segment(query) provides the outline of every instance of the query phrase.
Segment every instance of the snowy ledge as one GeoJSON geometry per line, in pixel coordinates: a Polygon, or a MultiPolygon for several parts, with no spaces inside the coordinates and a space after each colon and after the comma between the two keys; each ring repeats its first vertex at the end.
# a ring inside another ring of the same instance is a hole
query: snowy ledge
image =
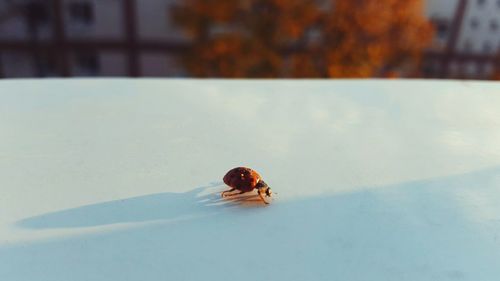
{"type": "Polygon", "coordinates": [[[498,280],[500,271],[500,82],[359,80],[339,81],[270,81],[76,79],[72,80],[0,80],[0,280],[30,281],[139,280],[398,280],[498,280]],[[245,197],[230,201],[218,199],[222,177],[228,169],[242,165],[255,168],[278,195],[269,207],[245,197]]]}

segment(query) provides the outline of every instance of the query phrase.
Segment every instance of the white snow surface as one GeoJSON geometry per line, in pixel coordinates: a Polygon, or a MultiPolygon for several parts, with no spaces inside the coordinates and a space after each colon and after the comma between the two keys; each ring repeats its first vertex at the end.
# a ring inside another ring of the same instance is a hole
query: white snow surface
{"type": "Polygon", "coordinates": [[[0,281],[167,280],[382,280],[500,280],[500,82],[357,80],[336,81],[238,80],[54,79],[50,80],[0,80],[0,281]],[[248,166],[258,171],[277,194],[269,206],[262,205],[254,193],[232,200],[220,200],[219,193],[225,189],[221,179],[227,171],[235,166],[248,166]]]}

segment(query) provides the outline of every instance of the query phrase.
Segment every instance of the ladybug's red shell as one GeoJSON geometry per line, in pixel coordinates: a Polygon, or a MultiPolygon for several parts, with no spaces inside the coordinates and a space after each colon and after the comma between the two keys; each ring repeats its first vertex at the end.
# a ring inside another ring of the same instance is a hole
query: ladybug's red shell
{"type": "Polygon", "coordinates": [[[261,180],[261,176],[255,171],[249,168],[243,167],[237,167],[227,172],[223,179],[224,183],[229,186],[236,189],[244,192],[248,192],[253,190],[257,184],[261,180]]]}

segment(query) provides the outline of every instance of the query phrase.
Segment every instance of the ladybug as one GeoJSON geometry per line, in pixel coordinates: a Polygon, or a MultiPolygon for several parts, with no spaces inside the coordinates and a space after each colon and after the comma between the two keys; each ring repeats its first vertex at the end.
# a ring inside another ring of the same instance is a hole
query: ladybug
{"type": "Polygon", "coordinates": [[[258,194],[262,200],[266,204],[270,204],[266,200],[266,198],[270,198],[272,196],[272,192],[269,186],[264,182],[259,174],[255,171],[249,168],[245,167],[237,167],[228,171],[223,178],[224,183],[232,188],[221,193],[221,197],[232,196],[252,191],[255,189],[257,189],[258,194]],[[234,191],[235,190],[239,190],[239,193],[234,193],[226,195],[226,193],[234,191]]]}

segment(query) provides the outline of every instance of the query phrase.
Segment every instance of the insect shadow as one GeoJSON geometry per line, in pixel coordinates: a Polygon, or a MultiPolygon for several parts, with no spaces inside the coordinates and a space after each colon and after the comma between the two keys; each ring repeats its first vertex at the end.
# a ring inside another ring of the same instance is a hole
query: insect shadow
{"type": "Polygon", "coordinates": [[[225,188],[221,182],[213,182],[208,185],[199,187],[184,193],[177,193],[169,192],[153,194],[105,202],[52,212],[27,218],[17,222],[16,226],[21,228],[34,229],[67,228],[87,227],[126,223],[157,221],[165,221],[209,215],[225,212],[231,208],[251,207],[262,206],[257,195],[247,195],[228,198],[221,198],[220,194],[225,188]]]}

